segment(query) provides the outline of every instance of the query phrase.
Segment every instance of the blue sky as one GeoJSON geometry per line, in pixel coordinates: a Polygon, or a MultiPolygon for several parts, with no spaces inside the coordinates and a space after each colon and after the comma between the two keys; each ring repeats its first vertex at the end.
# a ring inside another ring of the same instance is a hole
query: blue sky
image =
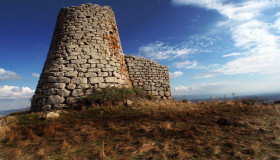
{"type": "Polygon", "coordinates": [[[271,93],[280,93],[280,2],[276,0],[179,0],[90,0],[50,0],[46,1],[30,0],[25,1],[19,0],[0,1],[0,17],[1,21],[0,32],[0,110],[27,107],[35,89],[46,58],[54,29],[57,16],[61,7],[76,6],[87,2],[102,5],[109,5],[114,10],[124,53],[147,57],[169,67],[171,80],[172,95],[198,95],[202,94],[221,95],[235,93],[237,95],[271,93]]]}

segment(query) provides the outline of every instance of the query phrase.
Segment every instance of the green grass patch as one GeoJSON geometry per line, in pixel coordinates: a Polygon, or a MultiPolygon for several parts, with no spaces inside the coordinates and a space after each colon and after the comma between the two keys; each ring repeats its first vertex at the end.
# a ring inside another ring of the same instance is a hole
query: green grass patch
{"type": "Polygon", "coordinates": [[[94,104],[103,105],[116,105],[121,102],[123,102],[127,99],[134,100],[132,99],[142,98],[152,100],[153,98],[153,96],[144,91],[137,87],[129,88],[121,87],[123,88],[110,87],[99,90],[94,88],[92,91],[92,94],[86,97],[78,99],[78,103],[88,107],[94,104]]]}

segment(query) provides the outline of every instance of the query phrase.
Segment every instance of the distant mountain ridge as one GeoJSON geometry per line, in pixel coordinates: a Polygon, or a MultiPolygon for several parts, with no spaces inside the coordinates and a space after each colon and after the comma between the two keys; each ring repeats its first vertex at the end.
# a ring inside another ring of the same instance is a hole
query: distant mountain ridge
{"type": "Polygon", "coordinates": [[[268,103],[272,104],[276,101],[279,101],[280,99],[280,93],[276,93],[278,94],[265,94],[247,95],[241,95],[243,96],[235,95],[236,96],[230,95],[221,96],[211,95],[182,95],[174,96],[172,97],[176,100],[179,100],[186,99],[190,101],[195,102],[205,100],[203,101],[216,100],[222,100],[239,99],[253,99],[258,100],[264,103],[268,103]]]}
{"type": "Polygon", "coordinates": [[[23,111],[27,111],[30,109],[28,108],[20,108],[22,109],[18,109],[6,110],[0,111],[0,118],[5,116],[11,113],[23,111]]]}

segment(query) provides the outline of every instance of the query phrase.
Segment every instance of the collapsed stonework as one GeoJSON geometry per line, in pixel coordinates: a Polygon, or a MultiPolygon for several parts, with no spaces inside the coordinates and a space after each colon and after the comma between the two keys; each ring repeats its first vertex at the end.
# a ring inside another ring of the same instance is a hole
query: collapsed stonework
{"type": "Polygon", "coordinates": [[[102,7],[88,3],[76,7],[62,8],[58,16],[54,33],[47,58],[44,66],[34,95],[31,104],[31,111],[39,111],[53,109],[61,109],[66,107],[78,98],[90,94],[93,88],[118,87],[128,87],[137,86],[148,92],[153,94],[159,98],[166,99],[171,99],[168,68],[151,61],[144,58],[138,58],[134,56],[124,56],[122,49],[118,31],[114,14],[111,8],[107,6],[102,7]]]}

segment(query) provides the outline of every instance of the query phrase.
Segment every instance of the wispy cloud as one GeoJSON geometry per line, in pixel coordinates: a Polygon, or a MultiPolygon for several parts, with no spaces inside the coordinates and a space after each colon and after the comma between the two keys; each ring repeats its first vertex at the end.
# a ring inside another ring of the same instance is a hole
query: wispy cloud
{"type": "Polygon", "coordinates": [[[190,48],[187,47],[189,46],[181,45],[171,46],[166,43],[160,41],[156,41],[156,42],[145,45],[140,47],[139,50],[141,54],[142,55],[148,58],[155,60],[164,60],[172,58],[181,57],[185,56],[194,52],[195,52],[195,50],[190,48]]]}
{"type": "Polygon", "coordinates": [[[172,73],[169,74],[171,79],[173,79],[183,75],[183,72],[179,71],[174,71],[176,72],[172,73]]]}
{"type": "Polygon", "coordinates": [[[32,73],[32,76],[36,78],[39,78],[40,76],[40,74],[36,73],[32,73]]]}
{"type": "Polygon", "coordinates": [[[238,56],[242,54],[240,53],[231,53],[229,54],[224,55],[221,57],[225,57],[238,56]]]}
{"type": "Polygon", "coordinates": [[[198,79],[205,78],[209,78],[214,77],[220,74],[221,73],[215,72],[204,72],[206,73],[201,73],[195,74],[192,78],[198,79]]]}
{"type": "Polygon", "coordinates": [[[172,63],[172,67],[173,66],[176,68],[189,69],[196,68],[198,64],[198,62],[194,60],[195,61],[184,60],[186,61],[180,62],[176,62],[172,63]]]}
{"type": "MultiPolygon", "coordinates": [[[[227,20],[223,22],[218,22],[219,26],[228,27],[235,43],[234,46],[245,50],[247,54],[241,55],[234,59],[223,65],[215,71],[227,74],[246,74],[250,73],[271,74],[279,74],[280,62],[280,35],[273,32],[277,30],[279,34],[280,19],[275,20],[272,24],[262,19],[258,16],[261,15],[264,10],[278,6],[280,6],[280,1],[276,0],[253,0],[237,2],[233,3],[233,1],[229,2],[228,0],[172,0],[173,4],[184,5],[192,5],[212,10],[216,10],[223,16],[227,17],[227,20]]],[[[225,57],[229,56],[238,55],[236,54],[229,55],[224,55],[225,57]]],[[[277,12],[276,16],[279,14],[277,12]]]]}
{"type": "Polygon", "coordinates": [[[0,68],[0,80],[7,80],[16,79],[20,79],[21,77],[17,74],[15,72],[9,71],[4,70],[6,69],[0,68]]]}

